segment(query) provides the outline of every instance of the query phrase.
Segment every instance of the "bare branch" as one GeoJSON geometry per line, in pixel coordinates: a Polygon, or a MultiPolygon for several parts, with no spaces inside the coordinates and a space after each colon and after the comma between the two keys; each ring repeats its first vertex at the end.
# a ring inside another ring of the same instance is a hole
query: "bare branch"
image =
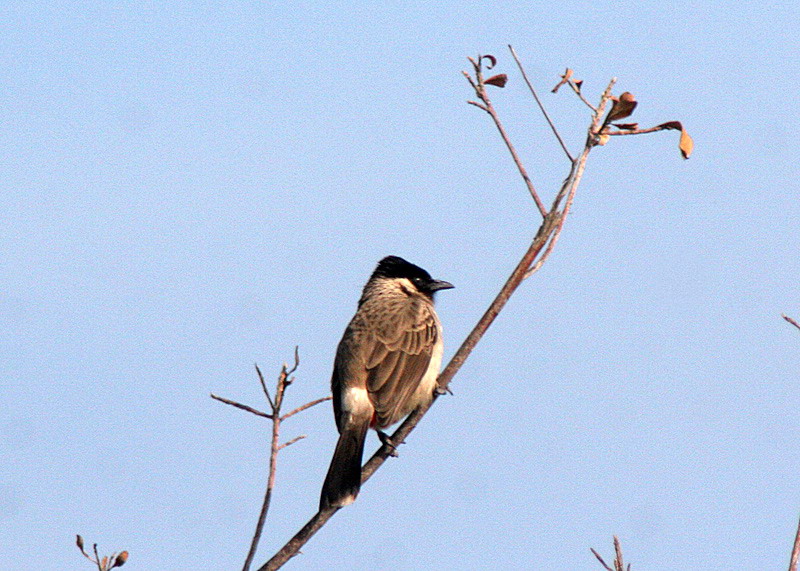
{"type": "Polygon", "coordinates": [[[574,162],[575,160],[570,153],[561,136],[550,117],[529,80],[525,71],[514,49],[511,45],[507,45],[520,71],[522,76],[541,111],[554,134],[570,162],[574,162]]]}
{"type": "Polygon", "coordinates": [[[615,550],[615,563],[616,571],[624,571],[624,566],[622,553],[620,541],[616,535],[612,537],[613,539],[615,550]]]}
{"type": "Polygon", "coordinates": [[[273,415],[268,414],[248,406],[211,393],[211,398],[235,407],[265,418],[272,419],[273,415]]]}
{"type": "Polygon", "coordinates": [[[289,369],[284,362],[277,377],[274,399],[270,394],[260,368],[255,366],[261,388],[272,410],[272,414],[266,413],[244,404],[211,394],[213,399],[271,420],[272,426],[268,479],[260,513],[248,553],[243,566],[244,571],[249,571],[258,546],[271,501],[272,492],[275,487],[278,452],[304,438],[305,434],[298,436],[282,444],[279,443],[281,422],[317,404],[331,399],[331,397],[320,398],[305,404],[284,415],[280,415],[286,388],[295,380],[291,375],[298,369],[300,362],[298,346],[294,348],[294,365],[289,369]]]}
{"type": "Polygon", "coordinates": [[[294,353],[294,363],[293,367],[286,372],[287,376],[293,374],[298,368],[300,363],[299,352],[299,346],[295,346],[294,353]]]}
{"type": "Polygon", "coordinates": [[[590,548],[590,550],[607,571],[614,571],[605,562],[598,552],[592,548],[590,548]]]}
{"type": "Polygon", "coordinates": [[[589,153],[596,143],[600,120],[604,113],[605,107],[611,98],[611,91],[616,79],[612,79],[601,97],[600,102],[594,113],[583,151],[576,161],[573,161],[570,172],[553,202],[551,212],[555,212],[566,195],[566,204],[552,232],[552,236],[544,253],[530,268],[523,277],[528,278],[540,269],[549,257],[559,239],[566,218],[570,211],[576,193],[584,172],[589,153]]]}
{"type": "Polygon", "coordinates": [[[560,88],[564,85],[569,85],[573,91],[586,106],[590,108],[593,112],[597,113],[597,108],[590,103],[583,95],[581,91],[581,87],[583,82],[582,80],[575,80],[573,77],[573,70],[567,67],[559,82],[551,91],[553,93],[557,93],[560,88]]]}
{"type": "Polygon", "coordinates": [[[97,545],[95,542],[93,545],[93,551],[95,556],[94,560],[98,567],[98,571],[104,571],[102,563],[100,558],[98,554],[97,545]]]}
{"type": "Polygon", "coordinates": [[[302,439],[306,438],[306,435],[300,435],[282,444],[278,447],[278,450],[281,450],[293,444],[302,439]]]}
{"type": "Polygon", "coordinates": [[[565,73],[559,77],[561,78],[558,84],[552,88],[551,93],[556,94],[561,87],[569,82],[573,74],[573,70],[569,68],[566,68],[565,73]]]}
{"type": "Polygon", "coordinates": [[[265,395],[270,406],[274,411],[275,406],[267,388],[263,375],[260,369],[257,364],[254,364],[259,379],[262,390],[265,395]]]}
{"type": "Polygon", "coordinates": [[[800,329],[800,324],[794,319],[782,313],[782,317],[789,323],[793,325],[797,328],[800,329]]]}
{"type": "Polygon", "coordinates": [[[475,106],[484,111],[488,113],[488,108],[481,104],[475,101],[470,100],[466,102],[471,105],[475,106]]]}
{"type": "Polygon", "coordinates": [[[484,110],[491,116],[493,121],[508,149],[539,211],[544,219],[547,213],[524,166],[508,136],[489,98],[484,85],[481,63],[482,57],[477,61],[470,57],[469,60],[472,63],[475,74],[475,80],[465,72],[463,72],[478,97],[483,103],[483,105],[473,102],[467,102],[484,110]]]}
{"type": "MultiPolygon", "coordinates": [[[[595,549],[590,548],[590,551],[607,571],[625,571],[621,546],[620,542],[617,536],[613,536],[613,540],[615,552],[614,566],[613,569],[609,566],[595,549]]],[[[630,571],[630,563],[626,568],[630,571]]]]}
{"type": "MultiPolygon", "coordinates": [[[[659,125],[650,128],[640,129],[621,129],[614,131],[609,130],[602,134],[612,136],[617,136],[638,135],[652,133],[671,129],[671,127],[666,127],[663,125],[659,125]]],[[[612,122],[610,126],[615,126],[612,122]]]]}
{"type": "Polygon", "coordinates": [[[597,112],[597,108],[588,101],[584,96],[577,82],[570,80],[568,83],[571,88],[572,88],[574,92],[585,105],[590,108],[593,112],[597,112]]]}
{"type": "Polygon", "coordinates": [[[800,557],[800,521],[798,527],[796,534],[790,559],[789,571],[797,571],[798,558],[800,557]]]}
{"type": "Polygon", "coordinates": [[[328,401],[333,399],[330,395],[326,397],[320,398],[305,404],[301,406],[282,416],[279,420],[283,421],[296,414],[314,406],[323,402],[328,401]]]}

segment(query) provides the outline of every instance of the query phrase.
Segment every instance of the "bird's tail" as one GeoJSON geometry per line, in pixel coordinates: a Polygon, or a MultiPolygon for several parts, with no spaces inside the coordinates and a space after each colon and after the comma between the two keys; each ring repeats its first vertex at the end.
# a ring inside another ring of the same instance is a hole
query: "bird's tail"
{"type": "Polygon", "coordinates": [[[366,434],[369,427],[370,417],[363,420],[352,418],[344,427],[340,434],[322,489],[320,503],[320,510],[335,507],[342,507],[353,503],[359,493],[361,481],[361,465],[366,434]]]}

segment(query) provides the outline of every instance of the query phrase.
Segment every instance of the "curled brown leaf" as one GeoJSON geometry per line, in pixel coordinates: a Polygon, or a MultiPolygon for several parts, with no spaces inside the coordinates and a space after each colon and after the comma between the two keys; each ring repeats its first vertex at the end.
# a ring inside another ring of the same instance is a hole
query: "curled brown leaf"
{"type": "Polygon", "coordinates": [[[487,65],[486,67],[487,69],[491,69],[496,66],[497,61],[495,57],[491,55],[484,55],[479,57],[479,62],[480,62],[484,59],[490,60],[489,61],[491,65],[487,65]]]}
{"type": "Polygon", "coordinates": [[[485,84],[492,85],[497,87],[502,88],[506,85],[508,79],[506,74],[500,74],[492,76],[484,81],[485,84]]]}
{"type": "Polygon", "coordinates": [[[628,117],[632,114],[638,103],[636,102],[633,94],[629,92],[624,92],[619,97],[613,99],[614,102],[605,122],[607,124],[614,121],[628,117]]]}

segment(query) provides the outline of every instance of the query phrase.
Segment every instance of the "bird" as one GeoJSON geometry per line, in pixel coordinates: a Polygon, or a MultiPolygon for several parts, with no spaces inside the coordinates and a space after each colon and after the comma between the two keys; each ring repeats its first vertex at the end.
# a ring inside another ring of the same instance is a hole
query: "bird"
{"type": "Polygon", "coordinates": [[[374,428],[384,444],[395,446],[382,430],[399,421],[420,406],[428,403],[433,398],[443,353],[442,327],[434,307],[434,296],[437,291],[454,288],[449,282],[432,278],[427,271],[397,256],[389,256],[380,260],[363,289],[356,312],[346,328],[337,348],[331,381],[334,416],[339,436],[321,492],[320,510],[343,507],[354,502],[360,490],[362,461],[365,439],[369,428],[374,428]]]}

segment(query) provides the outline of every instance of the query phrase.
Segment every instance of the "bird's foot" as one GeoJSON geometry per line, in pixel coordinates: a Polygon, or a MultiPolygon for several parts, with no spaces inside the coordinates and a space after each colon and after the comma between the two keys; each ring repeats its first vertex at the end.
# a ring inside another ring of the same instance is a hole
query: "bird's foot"
{"type": "Polygon", "coordinates": [[[439,396],[441,396],[447,394],[453,395],[453,393],[449,386],[444,386],[444,387],[437,385],[435,389],[434,388],[434,393],[439,396]]]}
{"type": "Polygon", "coordinates": [[[377,430],[377,434],[383,445],[387,446],[390,450],[389,455],[392,457],[398,457],[397,446],[390,436],[381,430],[377,430]]]}

